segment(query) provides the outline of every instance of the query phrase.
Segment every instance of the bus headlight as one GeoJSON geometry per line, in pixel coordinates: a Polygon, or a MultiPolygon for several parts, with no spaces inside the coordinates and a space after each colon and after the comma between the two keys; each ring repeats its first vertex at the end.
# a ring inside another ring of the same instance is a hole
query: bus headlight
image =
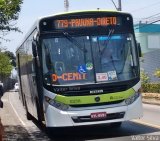
{"type": "Polygon", "coordinates": [[[131,96],[125,100],[125,103],[128,105],[132,104],[140,95],[139,93],[135,93],[135,94],[131,96]]]}
{"type": "Polygon", "coordinates": [[[46,102],[47,102],[54,107],[60,110],[61,110],[65,111],[69,109],[69,105],[67,105],[63,103],[56,101],[55,100],[45,96],[45,98],[46,102]]]}

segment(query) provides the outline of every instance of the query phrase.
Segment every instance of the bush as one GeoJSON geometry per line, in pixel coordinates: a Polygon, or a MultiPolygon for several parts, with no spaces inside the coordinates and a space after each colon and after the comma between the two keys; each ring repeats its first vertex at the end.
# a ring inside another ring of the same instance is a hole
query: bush
{"type": "Polygon", "coordinates": [[[159,78],[160,78],[160,68],[158,69],[156,69],[154,73],[155,76],[159,78]]]}
{"type": "Polygon", "coordinates": [[[160,83],[142,83],[142,92],[155,93],[160,93],[160,83]]]}
{"type": "Polygon", "coordinates": [[[150,79],[147,73],[146,72],[141,70],[140,75],[142,86],[144,84],[148,84],[150,81],[150,79]]]}

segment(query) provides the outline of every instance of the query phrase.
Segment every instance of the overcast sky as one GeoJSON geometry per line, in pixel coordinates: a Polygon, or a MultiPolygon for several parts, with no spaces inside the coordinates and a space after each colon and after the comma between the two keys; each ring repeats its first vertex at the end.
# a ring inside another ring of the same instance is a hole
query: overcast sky
{"type": "MultiPolygon", "coordinates": [[[[3,42],[3,45],[10,51],[15,52],[15,51],[17,47],[21,42],[25,35],[33,24],[35,20],[39,17],[47,15],[55,14],[56,13],[63,12],[64,10],[64,0],[24,0],[21,11],[19,16],[19,20],[17,21],[17,25],[21,30],[24,34],[18,33],[11,33],[5,38],[8,38],[12,41],[7,43],[3,42]]],[[[122,11],[128,12],[132,14],[135,22],[139,21],[143,18],[149,17],[155,14],[160,13],[159,8],[160,10],[160,0],[122,0],[122,11]]],[[[76,10],[94,10],[98,8],[108,10],[115,10],[115,8],[112,2],[112,0],[69,0],[70,9],[69,7],[69,11],[76,10]]],[[[118,0],[114,0],[114,1],[118,6],[118,0]]]]}

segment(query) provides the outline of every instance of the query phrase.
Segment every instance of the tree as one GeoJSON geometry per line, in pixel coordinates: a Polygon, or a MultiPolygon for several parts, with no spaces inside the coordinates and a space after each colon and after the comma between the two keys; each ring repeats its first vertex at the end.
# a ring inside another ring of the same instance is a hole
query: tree
{"type": "Polygon", "coordinates": [[[16,67],[16,57],[13,52],[7,51],[3,52],[10,58],[10,62],[12,66],[16,67]]]}
{"type": "Polygon", "coordinates": [[[8,57],[9,56],[4,53],[0,52],[0,77],[2,80],[6,77],[7,77],[11,74],[12,66],[10,62],[10,58],[8,57]]]}
{"type": "Polygon", "coordinates": [[[16,20],[18,19],[20,10],[21,10],[21,5],[23,1],[24,0],[0,0],[0,34],[1,32],[0,37],[0,39],[8,41],[6,40],[8,39],[4,39],[4,37],[7,33],[11,31],[15,31],[20,32],[19,28],[17,27],[16,26],[16,20]]]}

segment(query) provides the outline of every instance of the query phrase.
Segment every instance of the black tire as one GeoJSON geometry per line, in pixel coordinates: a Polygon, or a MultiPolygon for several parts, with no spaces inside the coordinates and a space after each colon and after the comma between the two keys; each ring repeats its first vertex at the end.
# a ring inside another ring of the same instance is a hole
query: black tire
{"type": "Polygon", "coordinates": [[[32,116],[28,111],[27,109],[26,114],[27,120],[32,120],[32,116]]]}
{"type": "Polygon", "coordinates": [[[37,99],[36,98],[36,102],[37,114],[38,121],[41,125],[42,123],[42,119],[40,107],[37,99]]]}
{"type": "Polygon", "coordinates": [[[50,137],[52,135],[53,131],[50,127],[45,127],[46,134],[47,133],[50,137]]]}
{"type": "Polygon", "coordinates": [[[54,137],[59,136],[61,136],[62,132],[60,132],[60,128],[54,127],[46,127],[45,130],[47,134],[49,137],[53,137],[54,135],[54,137]]]}
{"type": "Polygon", "coordinates": [[[27,120],[31,120],[32,119],[32,115],[28,112],[27,103],[26,105],[26,100],[24,100],[24,104],[26,113],[26,116],[27,120]]]}
{"type": "Polygon", "coordinates": [[[115,128],[120,128],[122,124],[122,122],[114,122],[116,123],[111,123],[111,126],[115,128]]]}

